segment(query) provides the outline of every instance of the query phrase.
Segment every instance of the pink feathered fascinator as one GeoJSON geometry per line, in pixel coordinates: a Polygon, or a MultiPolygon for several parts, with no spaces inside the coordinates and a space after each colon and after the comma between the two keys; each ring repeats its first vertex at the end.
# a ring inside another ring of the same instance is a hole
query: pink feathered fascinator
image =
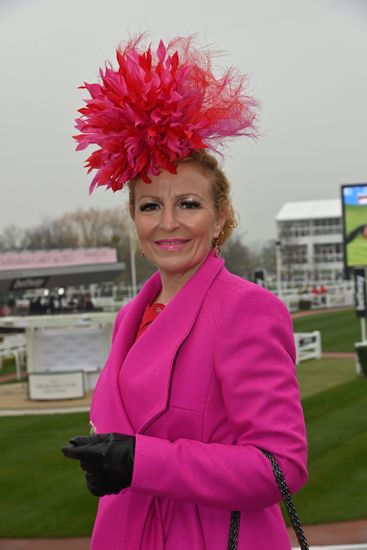
{"type": "Polygon", "coordinates": [[[77,150],[82,150],[93,144],[99,147],[86,160],[87,171],[97,170],[90,187],[90,192],[102,185],[115,191],[123,188],[125,183],[139,176],[146,184],[151,182],[149,176],[159,174],[162,169],[176,174],[176,162],[190,155],[193,151],[206,148],[216,152],[226,139],[241,136],[256,137],[255,114],[257,103],[254,98],[245,95],[245,76],[237,74],[231,67],[219,78],[213,75],[212,66],[213,52],[194,49],[193,37],[173,39],[166,47],[161,40],[155,54],[150,48],[141,48],[142,37],[138,36],[116,51],[118,66],[115,70],[110,63],[99,71],[100,83],[83,83],[92,98],[84,100],[87,105],[80,109],[81,116],[76,120],[76,127],[80,133],[73,138],[78,142],[77,150]]]}

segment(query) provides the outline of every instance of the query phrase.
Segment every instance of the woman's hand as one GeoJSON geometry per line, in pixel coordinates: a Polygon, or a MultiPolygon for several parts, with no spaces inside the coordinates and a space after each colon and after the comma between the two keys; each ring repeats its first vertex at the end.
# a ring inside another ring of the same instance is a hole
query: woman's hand
{"type": "Polygon", "coordinates": [[[75,437],[70,440],[71,444],[62,448],[63,454],[69,458],[80,460],[80,466],[84,470],[89,491],[96,496],[102,496],[110,494],[117,494],[123,489],[131,485],[133,471],[135,444],[135,436],[113,433],[107,434],[98,434],[90,436],[79,436],[75,437]]]}

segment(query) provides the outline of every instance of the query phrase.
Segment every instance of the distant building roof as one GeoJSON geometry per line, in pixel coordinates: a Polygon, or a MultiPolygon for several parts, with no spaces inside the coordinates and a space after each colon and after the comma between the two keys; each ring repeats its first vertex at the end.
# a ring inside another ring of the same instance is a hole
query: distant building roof
{"type": "Polygon", "coordinates": [[[56,268],[86,265],[117,263],[117,254],[115,249],[106,247],[101,248],[60,249],[0,253],[0,270],[56,268]]]}
{"type": "Polygon", "coordinates": [[[86,285],[99,282],[112,281],[126,269],[125,262],[117,262],[117,254],[115,249],[107,248],[64,249],[60,250],[31,251],[4,253],[0,254],[0,294],[12,291],[21,291],[29,289],[46,288],[86,285]]]}
{"type": "Polygon", "coordinates": [[[279,211],[276,217],[276,222],[284,221],[327,218],[340,218],[342,215],[342,207],[340,199],[330,199],[326,200],[303,201],[295,202],[291,202],[285,203],[279,211]]]}

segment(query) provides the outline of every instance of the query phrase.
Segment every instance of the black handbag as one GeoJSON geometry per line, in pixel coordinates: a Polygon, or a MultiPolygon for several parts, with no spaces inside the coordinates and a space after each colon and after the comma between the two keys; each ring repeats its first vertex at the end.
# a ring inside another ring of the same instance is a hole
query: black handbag
{"type": "MultiPolygon", "coordinates": [[[[261,450],[262,453],[270,460],[276,482],[286,507],[288,515],[300,545],[300,550],[309,550],[309,546],[305,536],[297,513],[288,487],[283,473],[276,459],[268,451],[261,450]]],[[[232,511],[230,525],[227,550],[237,550],[238,539],[240,524],[240,511],[232,511]]]]}

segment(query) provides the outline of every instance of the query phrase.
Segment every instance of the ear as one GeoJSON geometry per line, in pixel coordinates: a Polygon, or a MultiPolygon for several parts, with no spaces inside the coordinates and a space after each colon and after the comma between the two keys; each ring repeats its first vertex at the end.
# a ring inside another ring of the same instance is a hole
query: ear
{"type": "Polygon", "coordinates": [[[218,213],[215,226],[214,237],[217,238],[221,232],[227,220],[228,216],[226,211],[221,211],[223,212],[218,213]]]}

